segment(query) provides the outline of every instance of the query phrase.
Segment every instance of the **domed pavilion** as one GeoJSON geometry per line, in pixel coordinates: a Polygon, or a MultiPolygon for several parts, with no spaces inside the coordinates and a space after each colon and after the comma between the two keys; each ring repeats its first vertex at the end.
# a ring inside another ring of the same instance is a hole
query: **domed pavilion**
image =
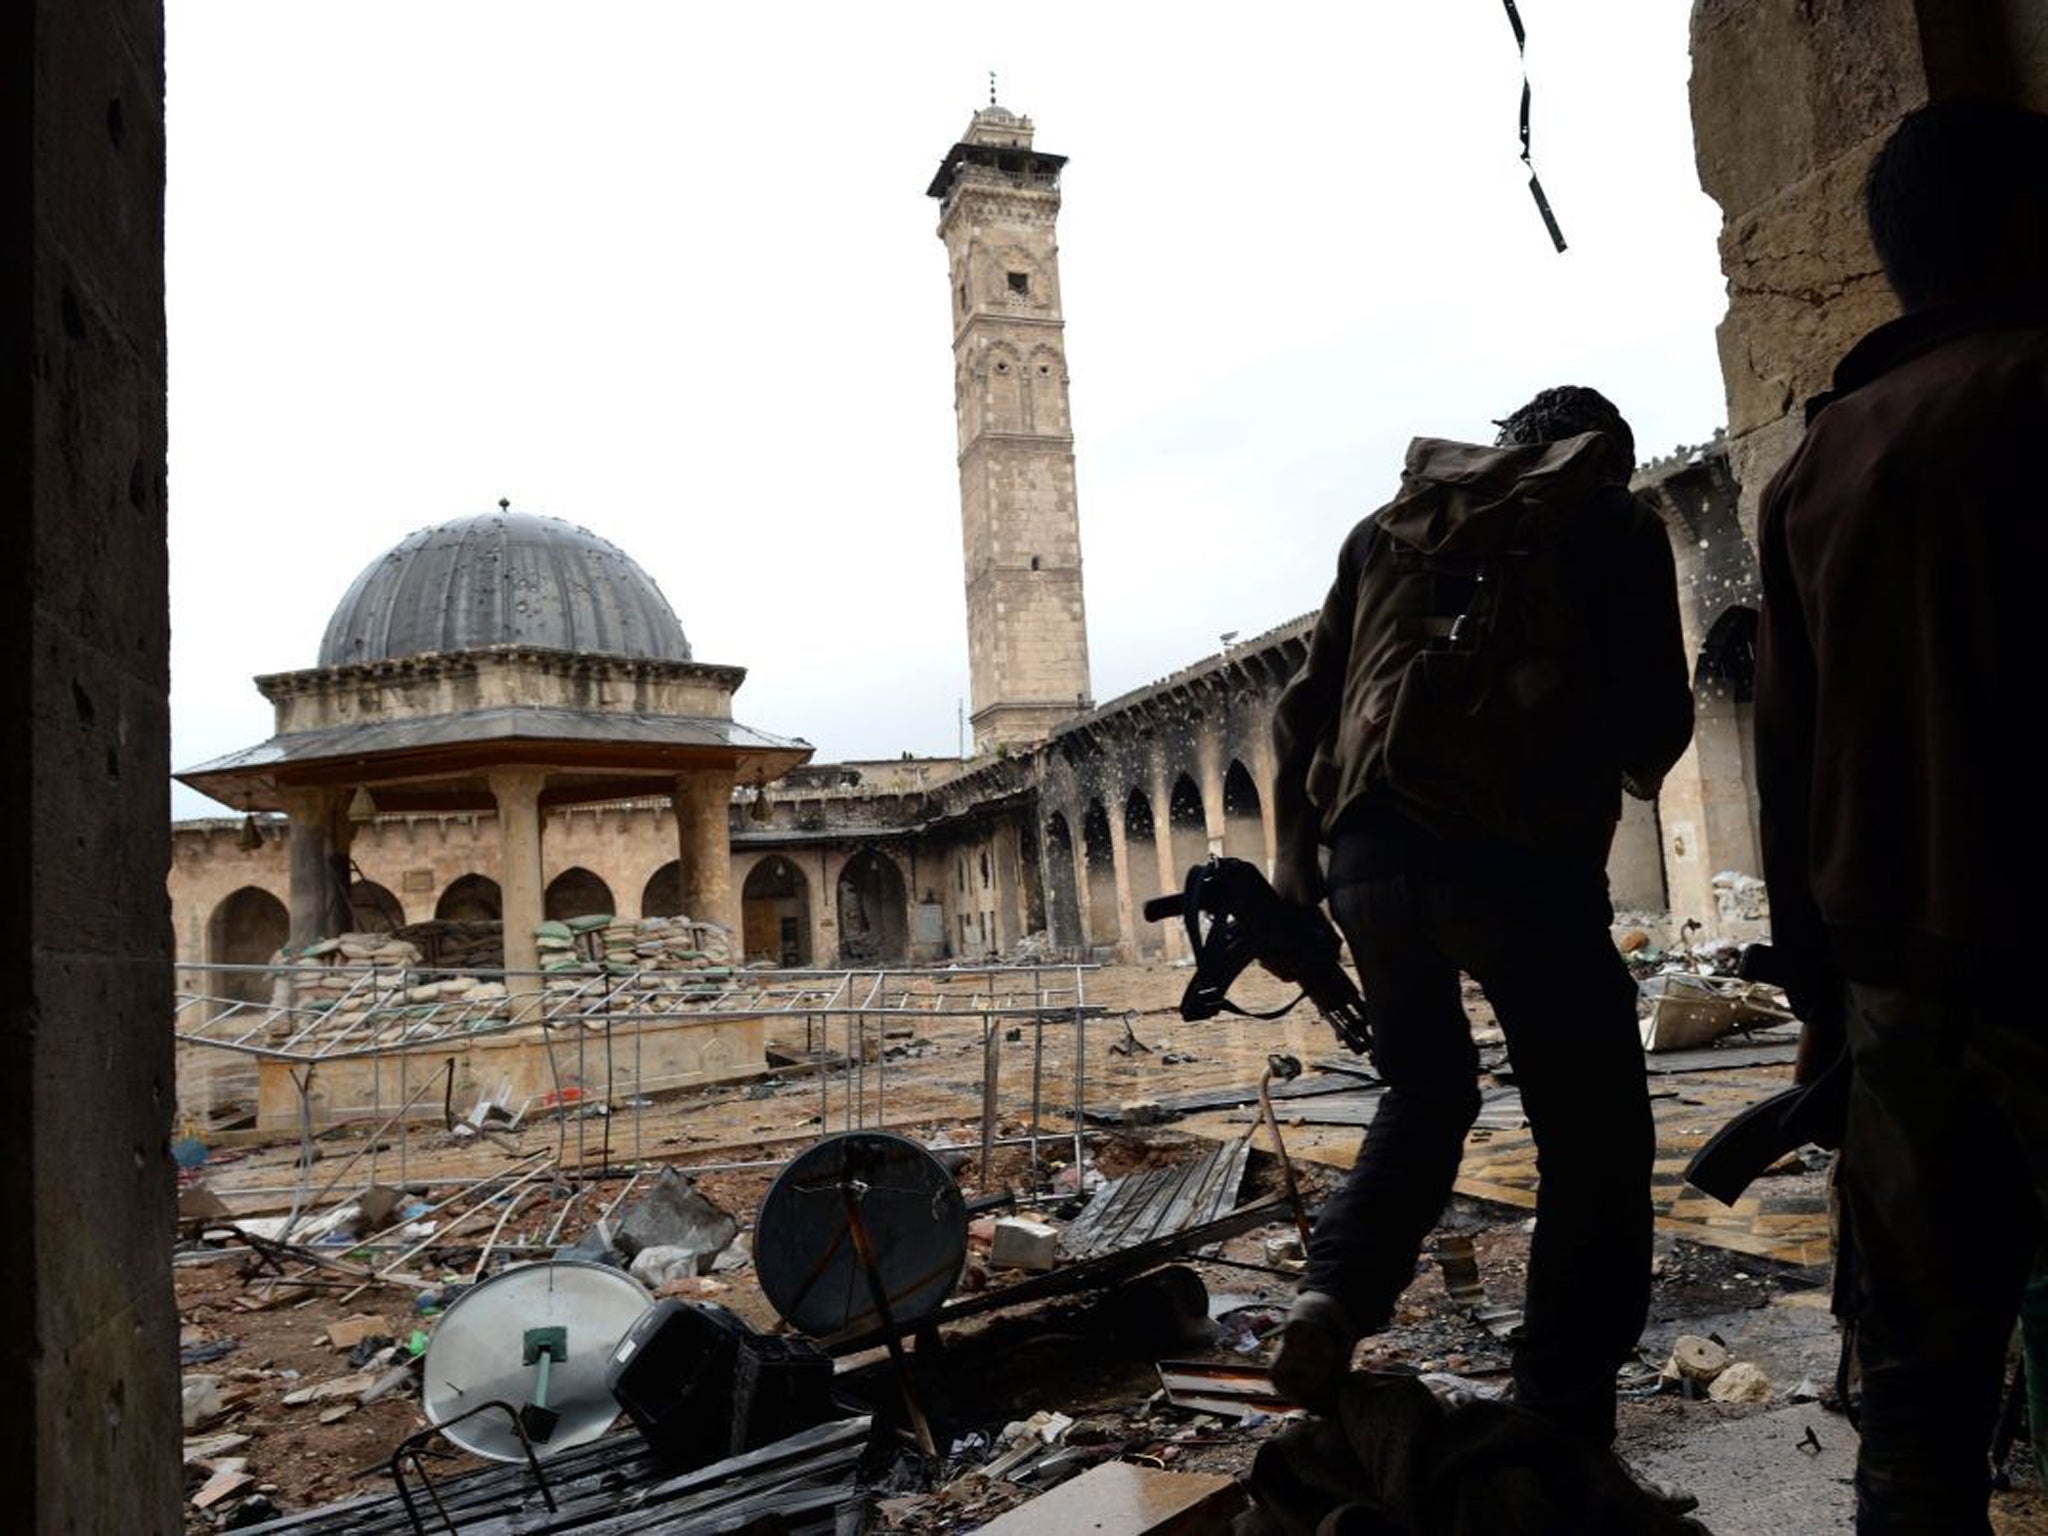
{"type": "Polygon", "coordinates": [[[180,781],[243,812],[283,811],[290,820],[290,947],[295,951],[348,927],[349,847],[356,824],[382,813],[489,811],[497,817],[502,865],[504,960],[509,972],[538,970],[535,930],[544,917],[543,820],[552,807],[667,795],[676,809],[684,911],[732,926],[728,814],[735,784],[767,784],[810,758],[811,747],[734,722],[730,703],[745,670],[696,661],[675,612],[652,578],[616,545],[561,520],[508,509],[419,529],[377,558],[352,583],[327,624],[315,668],[260,676],[255,683],[275,708],[275,733],[265,742],[178,773],[180,781]]]}

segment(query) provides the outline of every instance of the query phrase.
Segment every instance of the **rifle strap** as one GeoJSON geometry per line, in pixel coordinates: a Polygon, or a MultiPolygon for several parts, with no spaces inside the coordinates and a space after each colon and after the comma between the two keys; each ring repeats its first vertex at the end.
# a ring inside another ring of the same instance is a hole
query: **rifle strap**
{"type": "Polygon", "coordinates": [[[1264,1012],[1258,1012],[1246,1009],[1225,998],[1221,1000],[1221,1007],[1230,1013],[1255,1020],[1268,1021],[1280,1018],[1290,1012],[1308,997],[1305,989],[1280,1008],[1264,1012]]]}

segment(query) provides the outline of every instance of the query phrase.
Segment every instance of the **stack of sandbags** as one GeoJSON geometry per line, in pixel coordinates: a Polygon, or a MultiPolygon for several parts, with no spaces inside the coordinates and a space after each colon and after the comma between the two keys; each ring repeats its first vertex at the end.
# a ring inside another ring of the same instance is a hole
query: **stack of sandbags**
{"type": "Polygon", "coordinates": [[[429,968],[468,971],[497,971],[502,969],[502,929],[498,922],[432,919],[409,925],[396,931],[395,937],[411,943],[422,952],[424,965],[429,968]]]}
{"type": "Polygon", "coordinates": [[[639,925],[635,921],[613,917],[595,934],[606,971],[615,975],[630,975],[642,968],[638,954],[639,925]]]}
{"type": "Polygon", "coordinates": [[[726,993],[733,973],[731,932],[720,924],[680,917],[643,919],[637,927],[634,951],[640,970],[631,984],[643,994],[643,1004],[661,1012],[717,999],[726,993]]]}
{"type": "Polygon", "coordinates": [[[299,958],[305,963],[292,978],[301,1004],[351,1014],[389,1005],[403,997],[407,969],[418,964],[419,952],[413,945],[381,934],[349,933],[309,945],[299,958]]]}

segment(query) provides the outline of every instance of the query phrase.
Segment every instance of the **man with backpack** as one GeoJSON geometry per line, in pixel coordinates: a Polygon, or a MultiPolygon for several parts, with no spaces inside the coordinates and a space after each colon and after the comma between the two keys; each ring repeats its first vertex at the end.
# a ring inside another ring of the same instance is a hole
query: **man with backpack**
{"type": "Polygon", "coordinates": [[[1303,667],[1275,707],[1277,891],[1297,903],[1327,899],[1359,971],[1385,1092],[1356,1164],[1321,1213],[1272,1374],[1279,1391],[1310,1409],[1330,1410],[1359,1337],[1384,1327],[1448,1198],[1479,1103],[1476,1050],[1461,1002],[1461,971],[1481,984],[1502,1028],[1539,1156],[1537,1220],[1514,1372],[1517,1402],[1605,1447],[1615,1435],[1615,1374],[1640,1338],[1650,1290],[1652,1128],[1632,981],[1611,940],[1605,865],[1624,789],[1648,799],[1691,739],[1692,705],[1670,545],[1660,519],[1626,489],[1634,463],[1632,431],[1612,404],[1590,388],[1549,388],[1507,419],[1493,448],[1426,438],[1411,444],[1399,494],[1347,537],[1303,667]]]}

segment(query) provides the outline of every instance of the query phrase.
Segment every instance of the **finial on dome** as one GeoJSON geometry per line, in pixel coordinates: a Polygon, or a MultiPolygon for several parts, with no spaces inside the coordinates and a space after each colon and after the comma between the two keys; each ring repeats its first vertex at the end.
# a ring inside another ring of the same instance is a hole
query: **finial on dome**
{"type": "Polygon", "coordinates": [[[501,497],[497,503],[501,511],[509,511],[510,504],[509,499],[501,497]]]}

